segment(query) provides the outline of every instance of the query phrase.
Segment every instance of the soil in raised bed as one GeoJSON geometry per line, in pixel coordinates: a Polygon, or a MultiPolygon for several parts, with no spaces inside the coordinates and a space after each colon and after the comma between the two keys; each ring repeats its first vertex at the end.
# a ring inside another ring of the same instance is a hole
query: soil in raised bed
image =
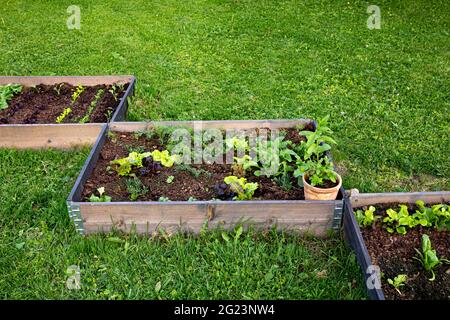
{"type": "MultiPolygon", "coordinates": [[[[431,227],[416,227],[408,230],[407,234],[403,235],[396,233],[388,233],[379,221],[371,228],[360,228],[367,248],[373,264],[379,266],[383,275],[382,278],[382,288],[387,299],[406,300],[448,300],[450,295],[450,265],[442,264],[435,269],[435,273],[436,277],[434,281],[427,280],[431,277],[431,272],[426,272],[419,261],[413,258],[418,256],[415,248],[421,251],[421,239],[423,234],[427,234],[430,238],[433,250],[434,248],[439,258],[443,258],[450,259],[450,231],[439,231],[431,227]],[[388,284],[387,279],[392,279],[400,274],[407,274],[408,278],[405,285],[399,288],[402,294],[398,293],[392,286],[388,284]]],[[[380,205],[374,205],[377,215],[386,216],[385,211],[390,208],[397,209],[399,204],[380,205]]],[[[417,209],[415,205],[408,205],[411,214],[417,209]]]]}
{"type": "MultiPolygon", "coordinates": [[[[149,190],[147,194],[139,197],[136,201],[157,201],[161,197],[165,197],[173,201],[187,201],[191,197],[197,200],[206,200],[219,199],[217,188],[223,181],[225,177],[233,175],[232,165],[228,164],[189,164],[190,169],[186,170],[185,166],[176,164],[172,167],[146,173],[141,175],[139,170],[133,170],[142,182],[149,190]],[[175,177],[173,182],[169,184],[166,179],[171,176],[175,177]],[[197,170],[198,177],[192,173],[192,169],[197,170]]],[[[149,139],[144,136],[138,137],[134,133],[116,132],[113,137],[108,136],[102,149],[98,160],[93,172],[85,184],[83,192],[83,202],[87,200],[99,187],[105,187],[106,194],[112,197],[112,201],[130,201],[130,196],[127,191],[126,180],[130,177],[120,177],[115,171],[107,170],[112,160],[127,157],[131,151],[139,150],[139,152],[165,149],[158,137],[149,139]]],[[[304,200],[303,188],[298,187],[296,179],[292,179],[293,188],[288,191],[283,190],[279,185],[270,178],[254,176],[252,172],[247,172],[245,176],[248,182],[257,182],[259,186],[254,195],[253,200],[304,200]]],[[[286,138],[297,144],[305,139],[298,134],[298,129],[286,129],[286,138]]],[[[312,125],[303,130],[313,130],[312,125]]]]}
{"type": "Polygon", "coordinates": [[[80,95],[72,105],[72,94],[76,91],[77,87],[66,83],[52,85],[39,85],[32,87],[23,87],[21,93],[12,98],[8,103],[8,108],[0,111],[0,124],[53,124],[65,109],[70,107],[72,111],[61,123],[77,123],[86,115],[91,103],[100,89],[104,90],[102,97],[97,103],[87,122],[94,123],[106,123],[118,107],[121,98],[124,94],[128,86],[128,83],[120,87],[116,86],[117,97],[115,98],[112,92],[108,91],[113,87],[109,85],[84,86],[85,90],[80,95]]]}

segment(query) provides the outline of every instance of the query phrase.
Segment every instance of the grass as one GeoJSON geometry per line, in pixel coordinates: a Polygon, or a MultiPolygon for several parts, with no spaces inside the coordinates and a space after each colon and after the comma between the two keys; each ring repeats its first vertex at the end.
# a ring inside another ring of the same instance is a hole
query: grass
{"type": "Polygon", "coordinates": [[[37,152],[1,150],[2,166],[0,170],[0,181],[7,181],[0,185],[0,267],[2,274],[0,281],[0,298],[7,299],[249,299],[359,299],[365,297],[358,266],[354,257],[338,237],[324,240],[281,234],[270,231],[264,233],[246,232],[239,236],[236,231],[223,234],[219,231],[205,233],[199,237],[190,236],[159,234],[154,239],[114,234],[93,236],[84,238],[76,234],[68,217],[65,205],[65,199],[77,173],[87,155],[87,149],[72,152],[48,151],[37,152]],[[67,275],[65,270],[74,264],[80,268],[81,290],[70,290],[66,288],[67,275]]]}
{"type": "MultiPolygon", "coordinates": [[[[0,74],[12,75],[134,74],[140,79],[130,112],[130,120],[251,119],[319,117],[329,114],[339,144],[333,154],[346,188],[357,188],[363,192],[441,190],[450,188],[450,111],[449,80],[450,62],[449,20],[450,2],[422,0],[410,1],[377,1],[382,17],[381,30],[369,30],[366,26],[368,2],[364,1],[269,1],[232,0],[188,1],[76,1],[81,8],[81,30],[68,30],[66,25],[68,1],[29,1],[9,0],[0,6],[0,43],[0,74]]],[[[163,243],[139,242],[135,253],[130,249],[129,254],[139,256],[140,261],[164,248],[180,252],[199,246],[205,249],[184,260],[163,271],[165,278],[147,274],[141,278],[130,271],[121,281],[128,259],[113,257],[111,252],[122,253],[120,246],[99,238],[84,240],[71,233],[63,201],[84,157],[85,153],[12,153],[1,151],[0,156],[2,179],[0,199],[2,218],[2,269],[8,276],[0,279],[0,292],[6,297],[73,297],[58,282],[66,265],[77,260],[102,289],[125,298],[128,294],[113,282],[121,283],[137,297],[156,297],[148,292],[158,279],[162,284],[160,294],[166,294],[165,283],[172,284],[179,297],[201,297],[205,290],[198,286],[187,289],[192,272],[185,271],[200,265],[195,259],[208,252],[208,246],[221,241],[220,235],[211,235],[204,239],[176,239],[163,243]],[[45,227],[63,261],[40,249],[30,250],[27,243],[20,251],[10,251],[18,243],[23,243],[26,230],[45,227]],[[44,161],[50,174],[40,174],[45,184],[28,172],[41,169],[40,161],[44,161]],[[106,271],[95,271],[95,264],[108,266],[106,271]],[[179,277],[176,267],[186,272],[179,277]],[[65,166],[66,162],[73,164],[72,170],[65,166]]],[[[331,241],[323,243],[308,243],[295,250],[306,250],[326,267],[329,261],[313,252],[317,247],[338,258],[341,264],[347,263],[348,254],[331,253],[343,249],[341,243],[331,241]]],[[[225,290],[227,281],[236,286],[244,285],[236,278],[226,280],[227,272],[220,272],[216,279],[212,270],[208,279],[197,283],[225,290]]],[[[280,241],[254,242],[267,266],[280,241]]],[[[297,284],[282,287],[285,297],[304,297],[303,290],[317,293],[321,290],[308,290],[309,281],[296,289],[297,284]]],[[[265,297],[280,294],[276,289],[265,291],[252,281],[251,295],[265,297]]],[[[283,251],[296,241],[304,240],[286,238],[283,251]]],[[[235,257],[246,257],[243,243],[235,257]]],[[[338,290],[323,294],[352,296],[338,290]]],[[[296,252],[291,258],[301,262],[302,253],[296,252]]],[[[213,271],[220,259],[209,259],[213,271]]],[[[160,259],[153,259],[155,266],[163,261],[164,254],[160,259]]],[[[293,274],[283,269],[285,280],[293,274]]],[[[234,259],[230,248],[228,261],[234,259]]],[[[91,297],[91,289],[84,297],[91,297]]]]}

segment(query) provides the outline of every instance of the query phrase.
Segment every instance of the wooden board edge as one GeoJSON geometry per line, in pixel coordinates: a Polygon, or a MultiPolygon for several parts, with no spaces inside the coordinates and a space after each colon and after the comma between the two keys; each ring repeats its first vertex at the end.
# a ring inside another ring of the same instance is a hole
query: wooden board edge
{"type": "Polygon", "coordinates": [[[0,148],[23,149],[47,149],[52,148],[65,150],[77,147],[90,146],[94,144],[100,133],[106,124],[93,124],[45,124],[23,125],[0,125],[0,148]]]}
{"type": "Polygon", "coordinates": [[[424,202],[432,204],[432,203],[449,202],[450,200],[450,191],[440,191],[436,192],[404,192],[382,193],[362,193],[349,197],[353,207],[357,207],[376,204],[379,203],[413,203],[418,200],[423,200],[424,202]]]}

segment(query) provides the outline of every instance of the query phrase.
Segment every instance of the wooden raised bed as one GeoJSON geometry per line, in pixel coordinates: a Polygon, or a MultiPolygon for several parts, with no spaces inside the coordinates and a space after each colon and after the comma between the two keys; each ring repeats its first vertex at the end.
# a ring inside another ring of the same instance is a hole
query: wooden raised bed
{"type": "MultiPolygon", "coordinates": [[[[330,201],[287,200],[283,201],[269,200],[233,201],[222,201],[218,202],[204,201],[189,202],[185,201],[161,202],[115,202],[103,203],[83,202],[82,195],[84,184],[94,169],[107,136],[108,129],[104,128],[83,168],[67,201],[69,215],[74,222],[78,232],[84,235],[99,232],[107,232],[114,228],[128,232],[133,226],[138,234],[150,234],[159,228],[198,233],[207,221],[209,228],[222,227],[228,229],[241,222],[245,225],[251,224],[257,227],[269,227],[275,225],[279,228],[311,233],[316,235],[323,236],[330,230],[336,230],[340,228],[344,202],[343,203],[344,189],[339,190],[338,200],[330,201]]],[[[275,120],[247,121],[201,121],[203,128],[233,129],[274,128],[291,128],[312,120],[275,120]]],[[[178,126],[194,127],[194,122],[181,121],[177,122],[127,123],[110,123],[109,130],[119,132],[134,132],[158,126],[178,126]]]]}
{"type": "MultiPolygon", "coordinates": [[[[360,228],[353,213],[355,209],[365,206],[385,204],[414,204],[416,200],[421,200],[428,204],[444,203],[450,201],[450,191],[444,191],[440,192],[419,192],[405,193],[401,192],[395,193],[378,193],[356,194],[346,199],[344,209],[343,222],[344,236],[346,241],[354,251],[358,262],[364,275],[366,285],[369,278],[373,275],[372,271],[367,272],[369,266],[373,265],[360,228]]],[[[385,300],[385,294],[381,288],[370,288],[366,287],[367,292],[371,300],[385,300]]]]}
{"type": "MultiPolygon", "coordinates": [[[[0,147],[5,148],[15,148],[19,149],[32,148],[69,148],[74,146],[87,145],[93,145],[104,125],[95,123],[77,124],[78,123],[60,124],[50,123],[48,124],[0,124],[0,147]]],[[[127,98],[133,94],[136,80],[134,76],[0,76],[0,85],[15,83],[25,86],[32,86],[40,84],[50,85],[63,82],[75,85],[91,86],[101,84],[130,83],[111,118],[111,121],[123,121],[126,115],[128,106],[127,98]]]]}

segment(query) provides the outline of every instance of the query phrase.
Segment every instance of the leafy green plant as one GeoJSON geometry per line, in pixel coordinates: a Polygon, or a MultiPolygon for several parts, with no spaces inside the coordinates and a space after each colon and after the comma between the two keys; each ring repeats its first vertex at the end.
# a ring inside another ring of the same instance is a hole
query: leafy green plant
{"type": "Polygon", "coordinates": [[[171,200],[167,197],[161,196],[160,198],[159,196],[158,202],[170,202],[171,200]]]}
{"type": "Polygon", "coordinates": [[[198,169],[191,166],[187,164],[179,164],[176,168],[177,171],[183,171],[187,172],[196,178],[198,178],[203,174],[208,177],[212,176],[210,175],[212,174],[208,171],[204,169],[200,168],[198,169]]]}
{"type": "Polygon", "coordinates": [[[249,145],[246,139],[247,138],[242,137],[234,136],[233,137],[225,139],[225,148],[226,152],[230,151],[231,150],[235,150],[248,151],[249,149],[249,145]]]}
{"type": "Polygon", "coordinates": [[[392,280],[393,279],[389,279],[387,280],[390,285],[394,287],[399,294],[402,295],[401,290],[400,292],[400,287],[404,286],[407,280],[407,275],[405,274],[400,274],[397,276],[392,280]]]}
{"type": "Polygon", "coordinates": [[[118,101],[119,92],[123,90],[123,84],[113,84],[109,90],[108,90],[111,94],[115,100],[116,101],[118,101]]]}
{"type": "Polygon", "coordinates": [[[332,131],[328,126],[328,122],[329,116],[327,116],[317,122],[317,126],[315,131],[301,131],[298,133],[306,138],[306,142],[302,141],[295,149],[299,156],[296,162],[296,168],[293,175],[298,179],[298,184],[302,187],[302,181],[301,177],[306,176],[312,186],[320,187],[324,185],[326,181],[330,181],[336,184],[336,174],[334,170],[333,164],[326,155],[326,152],[331,149],[331,145],[336,144],[336,141],[331,137],[332,131]]]}
{"type": "Polygon", "coordinates": [[[247,180],[244,178],[239,178],[235,176],[229,176],[224,178],[224,182],[228,185],[230,186],[231,190],[237,194],[237,196],[233,199],[236,200],[250,200],[253,196],[258,187],[258,183],[247,183],[247,180]]]}
{"type": "Polygon", "coordinates": [[[450,264],[450,261],[446,259],[439,259],[436,253],[436,250],[432,249],[431,241],[428,235],[424,234],[422,236],[422,245],[421,247],[422,251],[415,249],[419,257],[413,257],[421,263],[425,270],[432,273],[432,278],[428,279],[431,281],[435,281],[435,276],[434,269],[439,265],[443,263],[450,264]]]}
{"type": "Polygon", "coordinates": [[[294,170],[295,169],[286,162],[287,161],[282,161],[280,165],[281,170],[279,170],[278,175],[273,178],[273,179],[284,191],[288,191],[292,189],[293,185],[292,184],[291,178],[291,174],[294,170]]]}
{"type": "Polygon", "coordinates": [[[62,113],[57,117],[56,122],[57,123],[62,123],[62,122],[72,111],[72,110],[69,106],[69,108],[64,109],[62,113]]]}
{"type": "Polygon", "coordinates": [[[326,181],[337,182],[337,178],[336,174],[334,170],[333,163],[326,156],[317,160],[309,160],[306,162],[298,162],[298,166],[295,170],[293,174],[299,181],[299,185],[303,185],[300,178],[305,175],[305,176],[312,186],[320,187],[324,185],[326,181]]]}
{"type": "Polygon", "coordinates": [[[149,189],[142,182],[139,178],[135,177],[126,181],[127,191],[130,195],[130,199],[133,201],[137,200],[139,197],[144,195],[148,193],[149,189]]]}
{"type": "Polygon", "coordinates": [[[172,167],[173,165],[174,164],[178,162],[178,156],[176,155],[170,155],[168,150],[158,151],[160,150],[154,150],[151,154],[152,157],[154,161],[162,162],[161,163],[162,165],[166,167],[172,167]]]}
{"type": "Polygon", "coordinates": [[[386,225],[386,230],[390,233],[396,232],[403,235],[407,233],[407,228],[411,228],[417,225],[416,221],[413,216],[409,215],[408,208],[406,205],[400,205],[400,208],[398,212],[390,208],[386,211],[387,217],[384,218],[383,221],[386,225]]]}
{"type": "Polygon", "coordinates": [[[376,208],[374,206],[370,206],[367,210],[358,210],[355,212],[355,216],[357,221],[360,226],[369,227],[367,226],[372,226],[374,222],[375,222],[381,218],[381,216],[375,215],[376,208]]]}
{"type": "Polygon", "coordinates": [[[258,167],[258,163],[257,162],[252,160],[252,159],[249,155],[245,155],[242,157],[234,157],[234,162],[232,166],[232,168],[234,175],[236,175],[241,176],[245,174],[245,172],[253,167],[258,167]]]}
{"type": "Polygon", "coordinates": [[[174,176],[170,175],[172,176],[168,176],[166,180],[166,183],[171,184],[174,180],[174,176]]]}
{"type": "Polygon", "coordinates": [[[83,85],[78,85],[76,89],[73,93],[71,99],[72,105],[73,105],[81,94],[85,91],[85,87],[81,86],[83,85]]]}
{"type": "Polygon", "coordinates": [[[88,122],[91,115],[95,109],[96,106],[98,102],[102,97],[104,93],[104,91],[103,89],[99,89],[94,98],[90,104],[90,105],[88,108],[87,112],[79,121],[79,123],[84,123],[88,122]]]}
{"type": "Polygon", "coordinates": [[[8,84],[6,85],[0,86],[0,110],[4,110],[4,109],[8,108],[8,103],[14,96],[22,91],[22,86],[18,84],[8,84]]]}
{"type": "Polygon", "coordinates": [[[105,192],[105,188],[103,187],[97,188],[98,196],[93,193],[89,199],[90,202],[111,202],[112,200],[112,198],[111,197],[106,195],[105,192]]]}
{"type": "Polygon", "coordinates": [[[433,226],[439,230],[444,230],[442,229],[450,230],[450,213],[449,206],[445,204],[437,204],[430,207],[426,207],[423,201],[419,200],[415,202],[419,208],[413,216],[418,222],[421,226],[429,227],[433,226]]]}
{"type": "Polygon", "coordinates": [[[301,154],[304,161],[311,160],[316,161],[323,157],[326,151],[330,150],[332,144],[337,144],[335,140],[331,136],[334,132],[328,127],[328,123],[329,115],[317,121],[317,126],[315,131],[300,131],[299,134],[306,137],[307,141],[302,141],[298,148],[297,154],[301,154]]]}
{"type": "Polygon", "coordinates": [[[151,156],[152,152],[139,153],[135,152],[131,152],[128,157],[123,158],[114,160],[109,163],[113,166],[113,169],[121,176],[129,176],[133,167],[137,167],[138,168],[143,167],[142,162],[144,158],[151,156]]]}
{"type": "Polygon", "coordinates": [[[163,166],[167,167],[171,167],[178,159],[176,155],[169,155],[169,152],[166,150],[163,151],[155,150],[154,151],[141,153],[135,152],[131,152],[128,157],[123,158],[114,160],[110,162],[114,170],[121,176],[129,176],[133,167],[138,168],[142,168],[143,166],[142,161],[146,158],[151,156],[154,162],[160,162],[163,166]]]}

